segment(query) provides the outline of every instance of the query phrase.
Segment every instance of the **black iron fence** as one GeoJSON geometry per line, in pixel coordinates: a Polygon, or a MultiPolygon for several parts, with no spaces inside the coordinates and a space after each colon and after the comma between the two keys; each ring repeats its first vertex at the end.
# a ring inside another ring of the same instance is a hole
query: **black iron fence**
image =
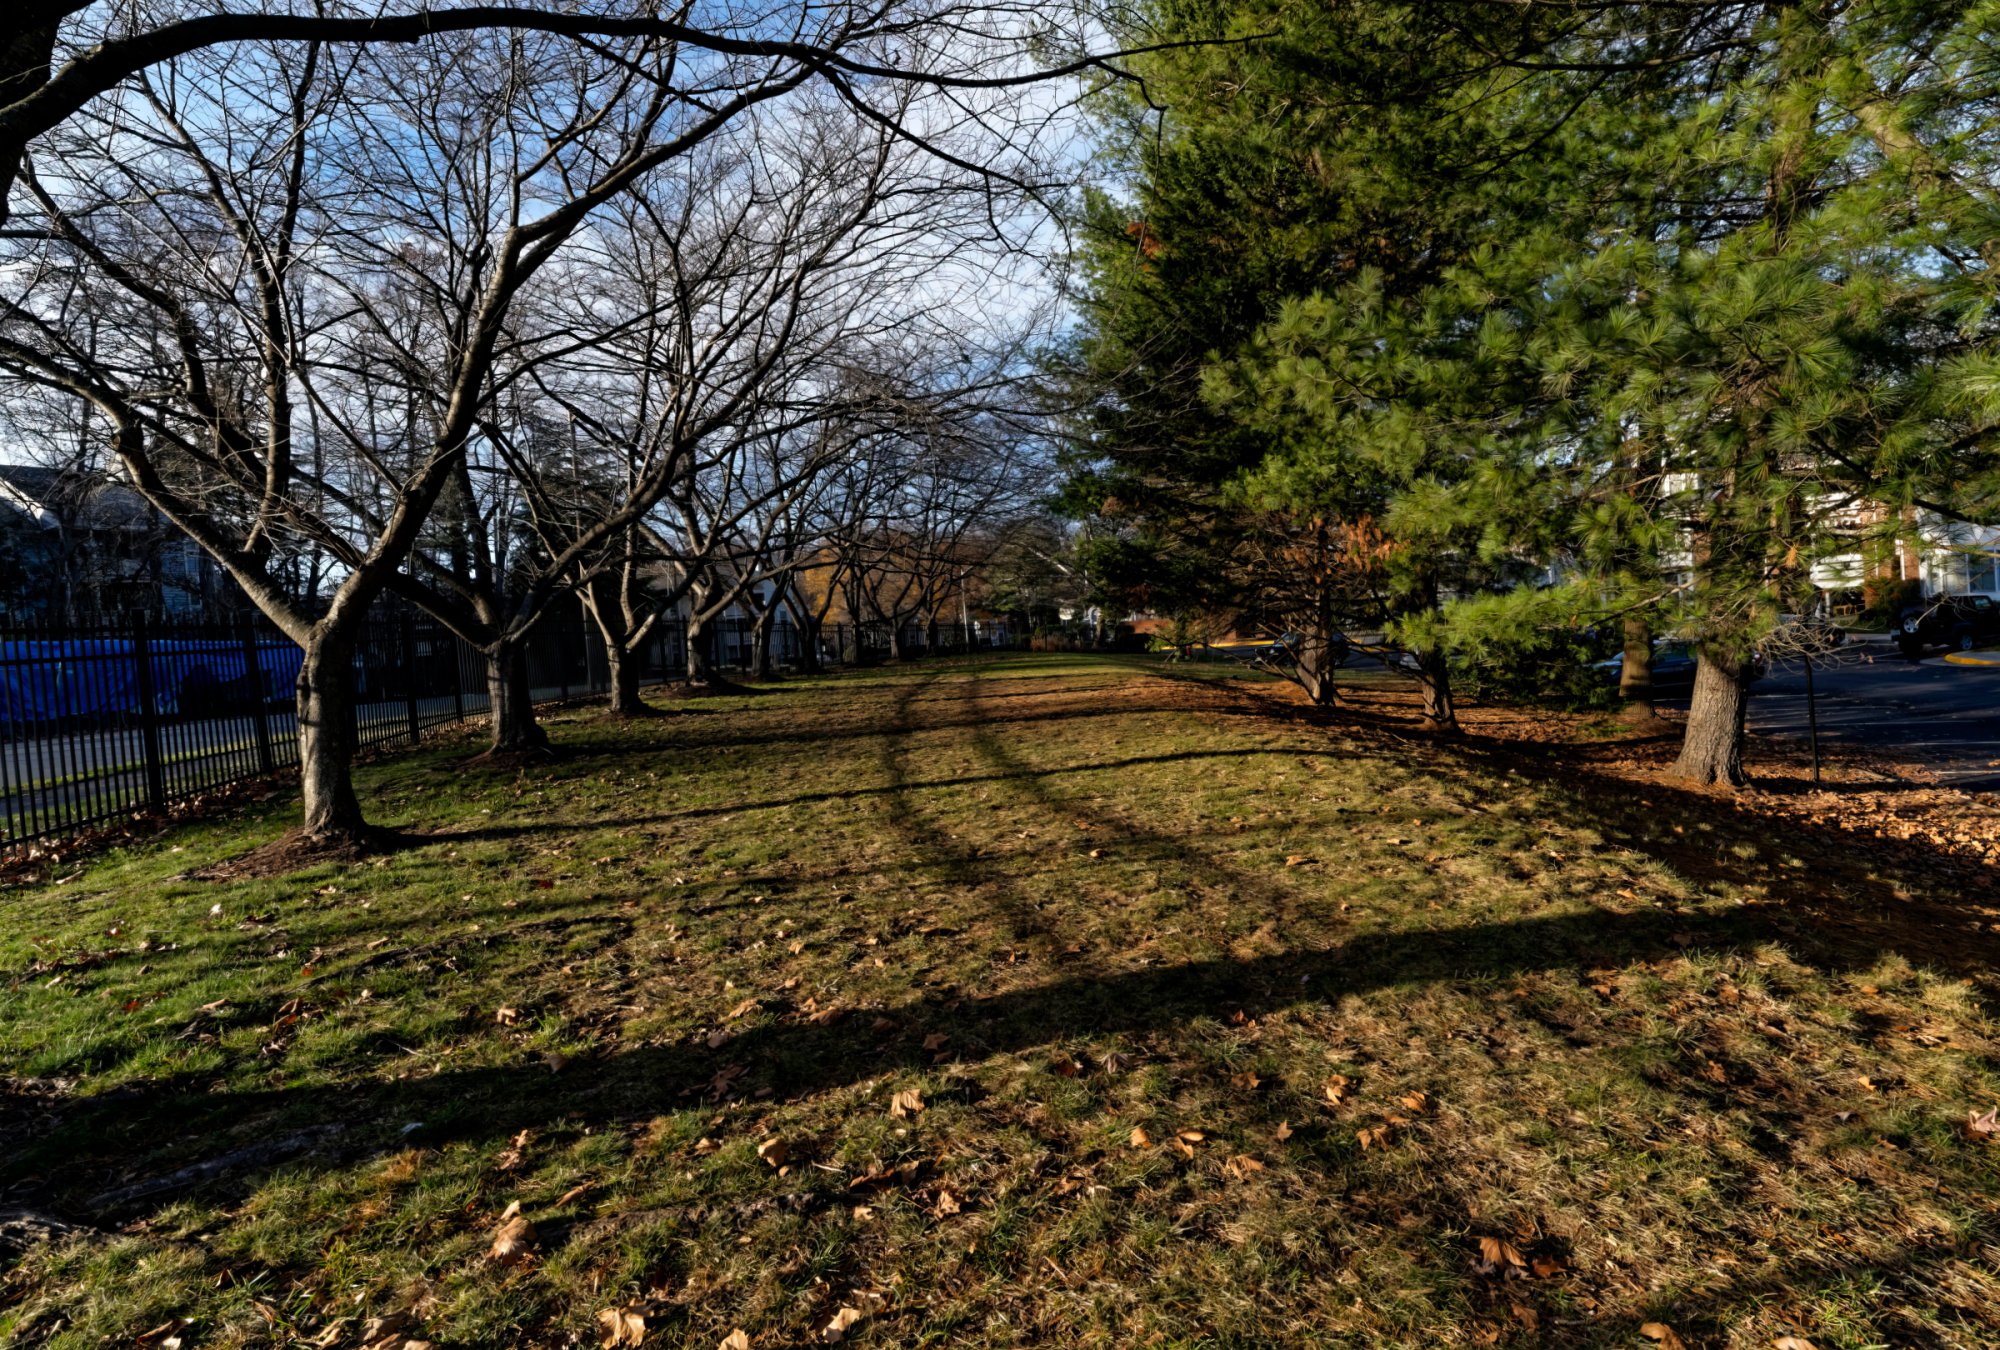
{"type": "MultiPolygon", "coordinates": [[[[0,847],[75,831],[298,764],[294,692],[302,652],[267,622],[0,626],[0,847]]],[[[353,659],[355,734],[361,747],[416,740],[431,728],[487,715],[486,665],[477,651],[425,615],[391,615],[366,624],[353,659]]],[[[529,681],[538,701],[608,692],[609,668],[596,627],[579,618],[539,624],[526,646],[529,681]]],[[[829,625],[819,634],[819,664],[832,665],[1004,645],[1004,634],[988,626],[912,626],[892,645],[888,625],[829,625]]],[[[677,678],[687,670],[686,624],[657,623],[636,658],[645,683],[677,678]]],[[[730,618],[706,625],[700,636],[715,668],[751,669],[756,648],[753,624],[730,618]]],[[[765,635],[773,667],[805,666],[807,638],[790,624],[774,624],[765,635]]]]}

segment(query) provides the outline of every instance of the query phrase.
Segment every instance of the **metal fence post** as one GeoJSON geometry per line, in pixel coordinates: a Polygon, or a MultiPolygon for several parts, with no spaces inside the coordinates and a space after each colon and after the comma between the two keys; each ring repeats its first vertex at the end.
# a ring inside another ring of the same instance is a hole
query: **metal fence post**
{"type": "Polygon", "coordinates": [[[402,659],[409,738],[413,744],[421,739],[421,725],[416,683],[414,618],[406,613],[402,618],[401,631],[402,659]]]}
{"type": "Polygon", "coordinates": [[[247,686],[254,698],[252,717],[259,774],[266,775],[275,773],[275,758],[268,720],[270,697],[264,683],[259,650],[253,622],[246,620],[242,626],[241,637],[244,654],[247,686]]]}
{"type": "Polygon", "coordinates": [[[160,810],[165,807],[166,789],[151,658],[149,625],[143,614],[135,624],[133,647],[148,801],[151,809],[160,810]]]}

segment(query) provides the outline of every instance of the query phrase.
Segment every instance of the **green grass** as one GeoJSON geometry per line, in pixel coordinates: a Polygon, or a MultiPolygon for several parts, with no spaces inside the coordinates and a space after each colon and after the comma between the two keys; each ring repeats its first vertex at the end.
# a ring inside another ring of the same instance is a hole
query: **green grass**
{"type": "Polygon", "coordinates": [[[888,1346],[1633,1346],[1642,1322],[1667,1322],[1688,1345],[1970,1346],[2000,1343],[2000,1152],[1966,1135],[1966,1115],[2000,1102],[1988,988],[1992,930],[1960,898],[1988,875],[1896,873],[1855,844],[1778,828],[1711,801],[1585,779],[1548,752],[1431,745],[1369,718],[1280,716],[1263,684],[1116,660],[1053,656],[870,672],[701,702],[636,725],[565,712],[551,726],[564,758],[527,772],[478,769],[463,739],[364,766],[371,816],[428,838],[395,856],[261,880],[188,878],[281,834],[296,806],[280,797],[0,896],[0,1197],[94,1226],[31,1251],[0,1281],[0,1344],[116,1345],[181,1318],[187,1345],[360,1345],[366,1319],[404,1315],[409,1336],[460,1347],[594,1343],[600,1309],[637,1308],[651,1345],[712,1348],[737,1327],[758,1347],[806,1345],[843,1304],[865,1312],[849,1343],[888,1346]],[[487,1250],[512,1200],[539,1230],[532,1260],[503,1267],[487,1250]],[[221,1159],[197,1184],[158,1185],[184,1166],[221,1159]],[[891,1099],[914,1088],[925,1109],[896,1115],[891,1099]]]}

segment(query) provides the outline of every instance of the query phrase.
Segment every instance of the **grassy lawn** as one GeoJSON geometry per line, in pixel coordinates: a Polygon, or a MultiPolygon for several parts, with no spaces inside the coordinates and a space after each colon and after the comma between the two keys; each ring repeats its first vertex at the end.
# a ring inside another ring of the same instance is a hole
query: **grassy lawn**
{"type": "Polygon", "coordinates": [[[1902,872],[1851,841],[1760,821],[1711,798],[1594,781],[1549,751],[1433,746],[1374,716],[1291,717],[1255,681],[1198,677],[1145,663],[1052,656],[850,674],[617,724],[580,711],[553,719],[562,759],[528,772],[467,766],[470,741],[446,741],[363,769],[372,816],[427,837],[394,857],[264,879],[198,879],[284,829],[296,805],[282,796],[0,897],[0,1202],[85,1224],[0,1275],[0,1344],[114,1345],[598,1344],[608,1309],[649,1346],[804,1346],[848,1308],[846,1343],[887,1346],[1773,1346],[1989,1346],[2000,1342],[2000,1153],[1966,1123],[2000,1102],[1987,972],[1994,968],[1991,871],[1902,872]],[[494,1239],[513,1203],[534,1233],[500,1261],[494,1239]]]}

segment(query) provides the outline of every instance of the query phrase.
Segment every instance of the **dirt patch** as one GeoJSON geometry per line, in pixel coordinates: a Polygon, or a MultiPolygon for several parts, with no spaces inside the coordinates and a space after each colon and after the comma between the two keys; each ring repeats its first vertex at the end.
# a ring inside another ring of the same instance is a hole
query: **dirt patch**
{"type": "Polygon", "coordinates": [[[295,829],[268,843],[236,857],[183,873],[187,880],[224,882],[281,876],[325,863],[349,864],[394,853],[429,842],[422,837],[371,825],[358,838],[334,840],[317,839],[295,829]]]}

